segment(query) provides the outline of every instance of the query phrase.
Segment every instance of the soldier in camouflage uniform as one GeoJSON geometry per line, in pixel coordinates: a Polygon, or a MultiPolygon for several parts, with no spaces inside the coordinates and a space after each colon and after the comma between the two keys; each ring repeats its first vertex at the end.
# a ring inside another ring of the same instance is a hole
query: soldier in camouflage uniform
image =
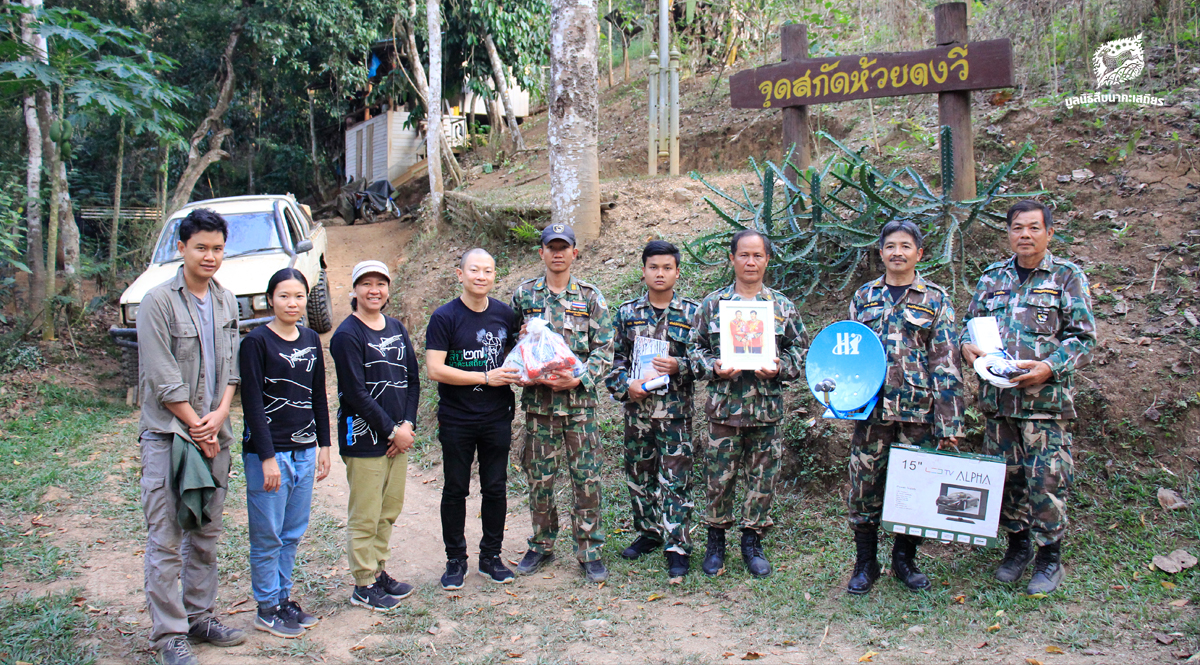
{"type": "Polygon", "coordinates": [[[529,318],[541,318],[565,338],[567,344],[585,366],[585,372],[577,378],[568,372],[542,377],[524,388],[521,402],[526,415],[526,432],[520,458],[528,479],[530,512],[534,531],[529,540],[529,549],[516,570],[523,575],[532,574],[553,559],[553,546],[559,527],[553,487],[562,460],[567,465],[574,492],[572,521],[577,557],[587,580],[601,583],[609,575],[599,556],[604,539],[601,523],[600,443],[595,418],[597,388],[609,371],[613,356],[613,327],[605,299],[596,287],[574,278],[569,270],[578,253],[572,228],[558,223],[543,230],[539,252],[546,266],[546,275],[520,283],[513,293],[511,304],[522,331],[529,318]]]}
{"type": "MultiPolygon", "coordinates": [[[[1032,560],[1035,566],[1027,593],[1049,593],[1057,588],[1066,572],[1061,563],[1060,545],[1067,525],[1066,504],[1074,470],[1068,421],[1076,417],[1073,401],[1075,371],[1087,365],[1096,341],[1095,325],[1086,275],[1079,267],[1046,251],[1053,232],[1051,212],[1042,203],[1026,200],[1013,205],[1007,212],[1008,235],[1015,257],[989,265],[980,278],[966,317],[996,317],[1005,350],[1026,373],[1009,379],[1018,385],[1004,390],[981,381],[980,406],[986,417],[985,452],[1004,456],[1008,466],[1002,504],[1001,525],[1010,534],[1008,548],[996,573],[997,580],[1017,582],[1032,560]],[[1038,547],[1035,558],[1031,537],[1038,547]]],[[[961,338],[963,357],[971,364],[983,351],[964,328],[961,338]]]]}
{"type": "Polygon", "coordinates": [[[693,503],[690,495],[693,460],[692,425],[694,385],[687,347],[699,302],[676,294],[674,287],[679,275],[680,252],[673,244],[655,239],[644,248],[642,256],[646,293],[619,306],[614,322],[615,339],[613,370],[605,381],[614,398],[625,403],[625,467],[637,537],[621,556],[633,560],[665,546],[669,578],[680,578],[688,573],[691,548],[689,530],[693,503]],[[669,355],[654,358],[652,370],[635,379],[639,358],[632,357],[638,336],[668,341],[669,355]],[[648,393],[640,387],[646,380],[664,374],[670,378],[666,389],[648,393]]]}
{"type": "MultiPolygon", "coordinates": [[[[895,442],[928,447],[957,444],[957,437],[963,436],[963,394],[954,309],[946,291],[921,277],[915,269],[923,254],[923,237],[917,226],[909,221],[891,221],[881,231],[879,246],[886,274],[858,288],[849,307],[850,318],[870,327],[882,341],[888,360],[887,374],[870,417],[856,423],[851,446],[849,512],[857,553],[856,566],[846,589],[853,594],[866,594],[880,575],[877,552],[890,446],[895,442]]],[[[915,554],[921,538],[897,533],[892,554],[892,574],[913,590],[929,589],[930,581],[915,565],[915,554]]]]}
{"type": "Polygon", "coordinates": [[[690,360],[696,380],[709,380],[706,412],[710,420],[705,469],[708,535],[702,570],[710,577],[724,571],[726,531],[734,525],[734,494],[739,473],[744,470],[746,493],[742,505],[741,551],[746,568],[756,577],[770,576],[771,567],[762,549],[761,535],[773,524],[769,513],[782,457],[782,446],[776,427],[782,416],[784,383],[800,377],[808,342],[804,327],[791,300],[763,284],[771,252],[767,238],[750,229],[736,232],[731,241],[730,258],[735,276],[735,283],[709,294],[702,303],[690,339],[690,360]],[[754,371],[723,368],[720,358],[719,302],[723,300],[764,300],[774,302],[774,331],[777,354],[773,366],[754,371]]]}

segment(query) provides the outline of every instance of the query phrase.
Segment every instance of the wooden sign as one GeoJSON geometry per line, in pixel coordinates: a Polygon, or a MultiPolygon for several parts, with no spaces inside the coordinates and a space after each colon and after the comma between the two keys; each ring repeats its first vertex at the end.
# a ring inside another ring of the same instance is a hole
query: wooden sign
{"type": "Polygon", "coordinates": [[[792,60],[740,72],[730,77],[731,106],[735,108],[783,108],[870,98],[1008,87],[1014,86],[1012,45],[1009,39],[1000,39],[954,45],[914,52],[861,54],[829,58],[792,60]]]}

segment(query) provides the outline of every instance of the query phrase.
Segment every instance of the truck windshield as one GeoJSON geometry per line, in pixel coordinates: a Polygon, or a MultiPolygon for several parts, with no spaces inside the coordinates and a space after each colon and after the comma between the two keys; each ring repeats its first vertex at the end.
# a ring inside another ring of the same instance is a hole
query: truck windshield
{"type": "MultiPolygon", "coordinates": [[[[223,215],[227,222],[229,231],[224,251],[225,256],[265,250],[282,249],[275,222],[274,212],[263,211],[223,215]]],[[[179,227],[183,217],[171,219],[168,223],[168,232],[163,234],[153,256],[153,261],[160,264],[180,260],[180,255],[176,248],[179,227]]]]}

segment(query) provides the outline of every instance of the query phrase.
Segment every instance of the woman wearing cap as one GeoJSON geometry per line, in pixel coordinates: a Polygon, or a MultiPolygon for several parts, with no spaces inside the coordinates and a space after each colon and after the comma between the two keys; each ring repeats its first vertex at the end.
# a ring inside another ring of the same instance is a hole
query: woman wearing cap
{"type": "Polygon", "coordinates": [[[413,445],[419,386],[417,359],[407,331],[399,321],[382,313],[389,299],[390,274],[384,262],[370,260],[357,263],[352,272],[352,315],[343,321],[331,339],[330,351],[335,363],[340,404],[338,412],[339,449],[346,466],[350,491],[348,513],[348,557],[355,584],[350,603],[378,611],[388,611],[413,592],[413,587],[390,577],[385,570],[392,526],[402,510],[407,469],[407,452],[413,445]]]}

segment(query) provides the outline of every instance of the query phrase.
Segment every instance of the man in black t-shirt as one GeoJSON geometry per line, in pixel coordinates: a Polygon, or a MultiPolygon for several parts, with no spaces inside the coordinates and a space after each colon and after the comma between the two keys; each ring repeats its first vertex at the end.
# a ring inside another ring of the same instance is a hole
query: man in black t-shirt
{"type": "Polygon", "coordinates": [[[512,582],[513,574],[500,559],[506,511],[506,487],[514,398],[510,385],[518,381],[518,369],[500,368],[517,335],[514,312],[507,304],[488,296],[495,284],[495,261],[484,249],[472,249],[464,254],[456,273],[463,286],[463,295],[438,308],[431,317],[426,332],[426,365],[429,378],[439,383],[439,438],[443,451],[445,479],[440,510],[448,563],[441,581],[443,589],[462,589],[467,569],[467,554],[464,525],[472,462],[478,452],[483,536],[480,544],[479,575],[500,584],[512,582]]]}

